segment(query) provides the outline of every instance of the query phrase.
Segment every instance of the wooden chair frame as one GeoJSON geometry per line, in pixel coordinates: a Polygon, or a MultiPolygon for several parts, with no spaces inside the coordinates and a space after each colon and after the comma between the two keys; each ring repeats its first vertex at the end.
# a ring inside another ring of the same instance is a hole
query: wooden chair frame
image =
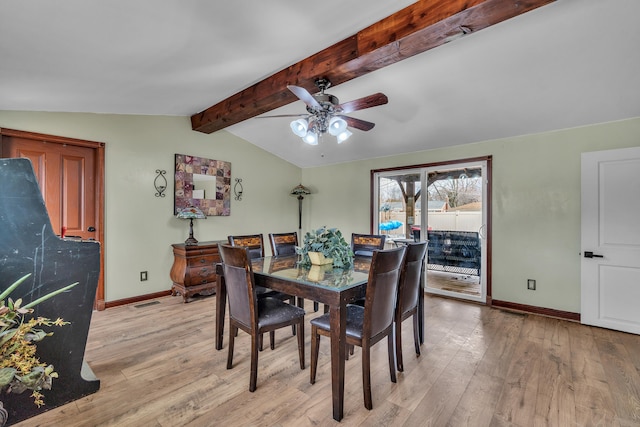
{"type": "Polygon", "coordinates": [[[258,352],[261,341],[260,336],[267,331],[272,337],[275,330],[292,325],[297,327],[297,335],[298,349],[301,370],[305,368],[304,341],[304,310],[300,308],[277,299],[268,297],[260,300],[257,298],[255,281],[251,268],[249,252],[245,247],[236,247],[229,245],[220,245],[220,254],[222,259],[229,304],[229,349],[227,361],[227,369],[232,369],[233,362],[234,343],[238,330],[243,330],[251,336],[251,366],[249,391],[254,392],[257,386],[258,352]]]}
{"type": "MultiPolygon", "coordinates": [[[[387,338],[390,377],[392,382],[396,383],[396,370],[394,344],[394,318],[399,280],[406,250],[404,246],[393,249],[374,251],[367,286],[364,307],[353,304],[347,305],[346,345],[358,346],[362,348],[362,366],[364,405],[367,409],[372,409],[372,399],[370,369],[371,347],[382,339],[387,338]]],[[[311,320],[312,329],[311,336],[311,360],[310,383],[314,384],[316,378],[320,336],[330,336],[330,323],[329,314],[325,314],[317,318],[311,320]]]]}
{"type": "Polygon", "coordinates": [[[396,360],[397,370],[400,372],[404,371],[402,353],[402,337],[401,330],[402,322],[410,317],[413,317],[414,347],[418,357],[420,353],[419,324],[419,315],[418,311],[419,303],[419,292],[423,292],[422,285],[422,280],[424,276],[425,266],[425,259],[427,251],[427,241],[407,244],[405,259],[399,282],[397,302],[394,321],[395,327],[395,338],[396,360]]]}

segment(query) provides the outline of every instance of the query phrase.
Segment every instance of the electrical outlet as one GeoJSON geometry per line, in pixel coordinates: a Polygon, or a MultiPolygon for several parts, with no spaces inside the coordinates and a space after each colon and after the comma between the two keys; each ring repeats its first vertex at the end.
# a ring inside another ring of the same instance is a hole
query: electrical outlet
{"type": "Polygon", "coordinates": [[[532,279],[527,279],[527,289],[530,290],[536,290],[536,280],[532,279]]]}
{"type": "Polygon", "coordinates": [[[148,275],[147,271],[143,271],[141,272],[140,273],[140,281],[147,281],[148,277],[148,275]]]}

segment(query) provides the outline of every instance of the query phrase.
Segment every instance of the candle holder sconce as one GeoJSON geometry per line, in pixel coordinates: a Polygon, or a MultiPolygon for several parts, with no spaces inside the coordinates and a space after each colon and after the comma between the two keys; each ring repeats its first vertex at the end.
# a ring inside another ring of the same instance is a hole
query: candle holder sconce
{"type": "Polygon", "coordinates": [[[160,169],[156,170],[157,175],[154,180],[154,186],[156,190],[155,196],[158,197],[165,197],[164,191],[166,190],[168,182],[167,181],[165,176],[164,175],[166,174],[166,170],[158,170],[160,169]]]}
{"type": "Polygon", "coordinates": [[[242,180],[243,179],[237,178],[235,180],[234,190],[235,200],[240,201],[242,200],[243,191],[242,180]]]}

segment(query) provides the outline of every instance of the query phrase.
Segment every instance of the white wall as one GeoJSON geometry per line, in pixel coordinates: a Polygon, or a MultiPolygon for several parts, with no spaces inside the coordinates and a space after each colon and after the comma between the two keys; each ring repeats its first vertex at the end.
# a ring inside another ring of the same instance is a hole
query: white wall
{"type": "Polygon", "coordinates": [[[183,242],[188,236],[188,222],[173,217],[173,188],[174,154],[179,153],[228,161],[232,163],[232,182],[237,177],[242,178],[244,188],[243,201],[231,200],[231,215],[226,217],[212,217],[194,222],[194,235],[199,241],[224,240],[230,234],[263,233],[297,231],[297,200],[288,193],[300,181],[300,169],[224,131],[209,135],[192,131],[188,117],[173,117],[21,112],[0,111],[0,127],[96,141],[105,143],[105,289],[107,302],[171,289],[169,273],[173,260],[170,244],[183,242]],[[166,169],[169,185],[164,198],[155,197],[154,179],[156,169],[166,169]],[[139,282],[140,271],[148,271],[148,282],[139,282]]]}
{"type": "MultiPolygon", "coordinates": [[[[628,120],[565,130],[477,143],[454,147],[325,167],[303,169],[303,181],[313,187],[314,193],[309,198],[309,213],[306,224],[313,226],[327,225],[340,228],[346,234],[370,231],[370,170],[375,169],[406,166],[489,155],[493,156],[493,191],[492,208],[493,232],[492,274],[493,299],[580,313],[580,156],[581,152],[640,146],[640,118],[628,120]],[[537,291],[527,291],[526,282],[528,278],[537,279],[537,291]]],[[[348,143],[359,143],[353,137],[348,143]]]]}

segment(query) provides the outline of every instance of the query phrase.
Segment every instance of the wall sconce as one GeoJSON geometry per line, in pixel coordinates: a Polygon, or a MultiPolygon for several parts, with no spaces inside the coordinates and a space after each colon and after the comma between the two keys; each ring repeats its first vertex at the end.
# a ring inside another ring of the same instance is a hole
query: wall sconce
{"type": "Polygon", "coordinates": [[[154,186],[156,190],[155,196],[158,197],[165,197],[165,194],[163,194],[167,187],[167,181],[164,175],[166,174],[166,170],[158,170],[160,169],[156,170],[157,175],[154,180],[154,186]]]}
{"type": "Polygon", "coordinates": [[[240,201],[242,200],[243,188],[242,183],[242,179],[236,177],[235,182],[234,189],[233,189],[235,197],[235,200],[240,201]]]}

